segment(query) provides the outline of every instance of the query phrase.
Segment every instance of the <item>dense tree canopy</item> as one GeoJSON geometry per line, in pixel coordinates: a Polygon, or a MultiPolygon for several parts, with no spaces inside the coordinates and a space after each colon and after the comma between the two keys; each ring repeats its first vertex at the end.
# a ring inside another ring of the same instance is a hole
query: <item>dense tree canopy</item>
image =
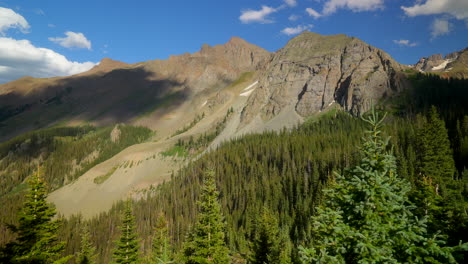
{"type": "Polygon", "coordinates": [[[456,263],[451,253],[452,249],[440,247],[444,242],[436,237],[427,237],[425,219],[417,219],[412,212],[413,206],[409,205],[408,193],[410,189],[409,183],[397,175],[396,160],[392,153],[387,150],[389,140],[383,140],[381,136],[381,124],[384,119],[379,119],[378,114],[372,113],[366,121],[371,125],[363,144],[362,150],[363,157],[359,165],[347,170],[342,174],[337,174],[336,178],[324,192],[324,204],[317,209],[317,215],[313,217],[313,240],[312,247],[308,249],[302,249],[303,258],[306,263],[456,263]]]}

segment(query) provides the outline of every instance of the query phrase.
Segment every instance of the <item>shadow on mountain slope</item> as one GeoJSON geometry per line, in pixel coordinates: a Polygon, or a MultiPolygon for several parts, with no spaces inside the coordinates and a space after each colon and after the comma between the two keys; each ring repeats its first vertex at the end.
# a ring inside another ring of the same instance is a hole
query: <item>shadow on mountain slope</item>
{"type": "Polygon", "coordinates": [[[141,68],[133,68],[129,69],[117,69],[104,74],[86,75],[63,78],[55,78],[49,81],[27,77],[13,83],[12,92],[0,94],[0,142],[19,134],[35,129],[46,127],[58,123],[70,121],[91,122],[97,125],[105,125],[122,122],[126,122],[157,109],[169,111],[184,102],[190,94],[190,90],[185,84],[169,79],[162,78],[141,68]],[[37,82],[45,82],[38,86],[37,82]]]}

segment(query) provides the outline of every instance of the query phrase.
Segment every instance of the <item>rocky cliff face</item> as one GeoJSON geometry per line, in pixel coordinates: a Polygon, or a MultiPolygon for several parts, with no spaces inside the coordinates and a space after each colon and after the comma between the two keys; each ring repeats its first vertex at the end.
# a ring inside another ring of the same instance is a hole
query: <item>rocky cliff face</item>
{"type": "Polygon", "coordinates": [[[132,122],[144,113],[151,112],[159,108],[176,108],[183,104],[190,102],[197,94],[215,92],[224,88],[239,77],[241,73],[255,70],[258,63],[268,57],[270,52],[234,36],[230,41],[223,45],[209,46],[204,44],[199,52],[174,56],[166,60],[156,60],[133,64],[128,64],[105,58],[95,67],[89,71],[74,76],[50,78],[39,78],[25,77],[12,82],[0,85],[0,141],[20,133],[48,126],[60,120],[83,122],[93,122],[99,125],[109,125],[122,122],[127,123],[132,122]]]}
{"type": "Polygon", "coordinates": [[[413,65],[416,70],[427,72],[428,71],[432,71],[432,68],[436,67],[444,62],[444,58],[443,58],[442,54],[436,54],[428,57],[424,57],[419,60],[417,64],[413,65]]]}
{"type": "Polygon", "coordinates": [[[357,39],[343,35],[325,36],[309,32],[305,32],[293,39],[260,67],[261,72],[258,87],[251,96],[242,112],[242,123],[247,124],[258,115],[265,121],[277,115],[282,111],[294,111],[303,117],[323,110],[335,102],[351,113],[358,115],[368,110],[372,103],[376,103],[381,98],[402,90],[405,85],[404,77],[399,73],[402,69],[388,54],[357,39]]]}
{"type": "Polygon", "coordinates": [[[172,56],[167,60],[156,60],[143,63],[139,66],[148,71],[156,73],[157,78],[162,78],[171,79],[179,83],[182,83],[196,92],[215,86],[223,82],[231,82],[238,78],[239,74],[248,71],[254,71],[259,62],[262,61],[269,56],[269,52],[259,47],[249,43],[237,37],[232,37],[230,41],[223,45],[210,46],[206,44],[202,46],[201,50],[192,54],[187,53],[182,55],[172,56]]]}
{"type": "MultiPolygon", "coordinates": [[[[237,96],[231,91],[223,91],[244,72],[255,71],[255,87],[238,95],[248,99],[240,104],[241,112],[239,130],[251,123],[254,131],[259,131],[263,125],[259,121],[267,121],[281,115],[270,128],[282,128],[287,122],[294,123],[314,113],[325,110],[334,103],[356,115],[369,110],[372,104],[405,88],[407,84],[401,72],[403,68],[386,53],[357,39],[343,35],[325,36],[309,32],[305,32],[289,41],[285,47],[274,53],[269,52],[236,37],[223,45],[203,45],[200,51],[171,57],[166,60],[156,60],[133,64],[127,64],[106,59],[90,71],[75,76],[45,79],[25,78],[0,86],[0,138],[7,138],[16,133],[47,126],[61,120],[92,121],[97,124],[131,123],[143,113],[153,112],[157,109],[162,110],[156,114],[162,116],[183,105],[198,105],[205,104],[207,94],[225,93],[222,98],[237,96]]],[[[440,56],[432,56],[428,60],[435,63],[444,59],[440,56]]],[[[466,53],[448,55],[455,61],[466,53]]]]}
{"type": "Polygon", "coordinates": [[[422,58],[412,67],[416,70],[423,72],[427,72],[440,73],[444,77],[468,78],[468,48],[455,52],[447,54],[444,58],[442,54],[438,54],[427,57],[422,58]]]}

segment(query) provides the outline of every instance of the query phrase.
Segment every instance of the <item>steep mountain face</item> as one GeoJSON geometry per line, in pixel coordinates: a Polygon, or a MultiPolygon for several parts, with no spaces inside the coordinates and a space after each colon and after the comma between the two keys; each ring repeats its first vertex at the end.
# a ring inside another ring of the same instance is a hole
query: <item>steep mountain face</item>
{"type": "Polygon", "coordinates": [[[239,77],[242,72],[253,71],[258,63],[268,56],[270,52],[237,38],[232,38],[228,43],[211,47],[205,44],[200,51],[193,54],[186,54],[171,57],[167,60],[157,60],[134,64],[127,64],[104,58],[99,65],[87,72],[73,76],[67,77],[37,79],[39,78],[26,77],[0,86],[0,141],[18,134],[50,125],[59,122],[71,124],[89,122],[99,125],[111,124],[121,122],[130,123],[134,122],[143,114],[153,112],[159,108],[180,106],[194,98],[198,93],[221,89],[239,77]]]}
{"type": "MultiPolygon", "coordinates": [[[[424,57],[419,60],[417,64],[413,65],[416,70],[424,71],[425,72],[430,71],[434,68],[436,68],[443,63],[444,63],[445,59],[443,58],[442,54],[436,54],[428,57],[424,57]]],[[[445,69],[445,67],[447,64],[446,62],[441,69],[445,69]]]]}
{"type": "Polygon", "coordinates": [[[163,78],[170,79],[190,87],[197,91],[200,91],[224,81],[224,82],[229,83],[235,80],[241,73],[255,70],[258,63],[266,58],[270,54],[267,51],[249,43],[237,37],[234,37],[224,45],[211,46],[204,44],[199,52],[192,54],[187,53],[179,56],[172,56],[167,60],[158,60],[146,62],[139,64],[145,70],[156,73],[163,78]]]}
{"type": "Polygon", "coordinates": [[[463,49],[463,50],[447,54],[444,58],[442,54],[436,54],[428,57],[424,57],[419,60],[413,67],[415,69],[422,72],[429,72],[438,73],[445,77],[468,78],[468,48],[463,49]]]}
{"type": "Polygon", "coordinates": [[[298,115],[304,117],[317,112],[322,111],[335,102],[354,114],[359,114],[368,110],[372,103],[376,103],[381,98],[402,90],[406,86],[404,78],[400,72],[403,68],[391,58],[388,54],[357,39],[343,35],[325,36],[309,32],[305,32],[292,40],[282,49],[272,56],[270,60],[264,64],[257,88],[250,98],[242,113],[242,123],[246,124],[258,117],[266,121],[284,112],[294,112],[288,116],[298,115]]]}
{"type": "MultiPolygon", "coordinates": [[[[186,154],[193,158],[198,158],[203,150],[216,148],[224,141],[246,134],[294,126],[309,116],[332,107],[340,107],[356,115],[363,113],[380,100],[404,89],[407,85],[402,66],[394,61],[388,54],[357,39],[342,35],[326,36],[305,32],[288,42],[285,47],[274,53],[270,53],[239,38],[233,38],[224,45],[211,46],[205,45],[198,52],[171,57],[166,60],[156,60],[133,64],[127,64],[106,59],[90,71],[74,76],[59,78],[38,79],[27,77],[0,86],[0,141],[21,133],[56,124],[62,126],[89,123],[96,125],[114,125],[120,123],[144,126],[156,131],[155,136],[147,141],[127,148],[111,158],[91,168],[71,183],[54,191],[49,198],[63,215],[81,213],[88,217],[108,209],[117,201],[127,196],[138,195],[139,191],[170,179],[171,172],[184,165],[184,159],[166,158],[176,151],[180,142],[207,141],[202,149],[190,150],[186,154]]],[[[102,151],[96,146],[95,152],[102,151]]]]}

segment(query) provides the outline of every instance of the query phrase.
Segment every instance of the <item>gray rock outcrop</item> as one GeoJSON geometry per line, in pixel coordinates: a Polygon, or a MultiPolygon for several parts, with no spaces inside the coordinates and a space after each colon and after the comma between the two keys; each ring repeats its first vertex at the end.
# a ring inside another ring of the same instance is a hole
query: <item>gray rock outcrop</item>
{"type": "Polygon", "coordinates": [[[285,109],[293,109],[300,115],[304,117],[323,110],[335,102],[351,113],[358,115],[370,109],[372,103],[376,103],[382,98],[402,90],[406,86],[405,79],[401,73],[402,67],[386,53],[355,38],[348,37],[344,35],[324,36],[309,32],[305,32],[289,41],[287,45],[276,53],[266,62],[260,66],[260,75],[258,87],[251,96],[242,112],[242,123],[247,125],[255,116],[260,115],[263,120],[268,120],[277,115],[285,109]]]}

